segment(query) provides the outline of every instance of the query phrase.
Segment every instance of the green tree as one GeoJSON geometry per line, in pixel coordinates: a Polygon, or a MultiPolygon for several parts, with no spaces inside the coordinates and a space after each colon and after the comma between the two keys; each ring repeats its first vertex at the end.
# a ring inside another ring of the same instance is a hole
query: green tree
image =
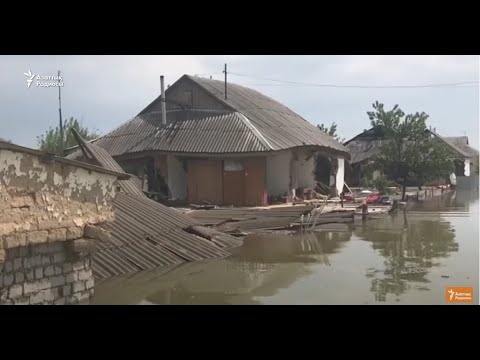
{"type": "Polygon", "coordinates": [[[337,125],[334,121],[330,126],[330,127],[325,126],[323,123],[319,125],[317,125],[317,127],[319,130],[323,131],[334,138],[336,140],[342,143],[345,142],[345,138],[341,138],[337,133],[337,125]]]}
{"type": "Polygon", "coordinates": [[[479,175],[479,154],[478,154],[474,157],[473,162],[473,172],[478,175],[479,175]]]}
{"type": "Polygon", "coordinates": [[[386,111],[383,104],[377,101],[373,105],[374,111],[367,112],[372,126],[382,128],[385,140],[380,146],[378,154],[375,160],[376,165],[396,181],[402,185],[402,199],[404,199],[407,181],[412,180],[419,186],[430,180],[446,177],[453,171],[453,164],[454,156],[451,150],[440,140],[431,136],[426,131],[426,121],[428,116],[425,112],[406,115],[396,104],[391,111],[386,111]]]}
{"type": "MultiPolygon", "coordinates": [[[[99,136],[97,131],[93,131],[81,125],[78,120],[72,117],[64,121],[63,127],[64,149],[78,145],[71,130],[74,129],[86,140],[93,140],[99,136]]],[[[55,129],[50,127],[43,135],[37,137],[38,145],[40,150],[59,155],[63,155],[61,149],[61,136],[60,127],[56,125],[55,129]]]]}

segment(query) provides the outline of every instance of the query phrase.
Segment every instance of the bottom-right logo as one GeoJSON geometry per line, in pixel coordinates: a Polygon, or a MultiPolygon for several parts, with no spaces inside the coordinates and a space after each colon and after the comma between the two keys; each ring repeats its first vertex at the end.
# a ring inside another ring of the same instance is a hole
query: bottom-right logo
{"type": "Polygon", "coordinates": [[[473,302],[473,287],[447,287],[446,290],[446,302],[448,303],[465,302],[473,302]]]}

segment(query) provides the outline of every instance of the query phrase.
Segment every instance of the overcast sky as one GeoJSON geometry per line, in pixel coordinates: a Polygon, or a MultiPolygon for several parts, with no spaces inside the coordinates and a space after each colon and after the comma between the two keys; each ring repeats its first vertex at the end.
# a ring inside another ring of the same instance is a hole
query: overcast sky
{"type": "Polygon", "coordinates": [[[478,149],[479,133],[479,89],[477,83],[455,87],[374,89],[370,88],[331,88],[295,85],[267,80],[261,78],[320,84],[374,86],[421,85],[479,81],[479,56],[264,56],[213,55],[209,56],[163,56],[0,56],[0,77],[2,86],[0,90],[0,136],[20,145],[37,147],[36,137],[58,122],[58,88],[40,88],[33,84],[28,90],[25,71],[41,75],[54,75],[60,69],[64,77],[62,92],[62,111],[64,117],[75,117],[82,120],[84,125],[105,133],[134,116],[159,95],[159,75],[164,74],[167,84],[172,84],[183,74],[211,76],[215,79],[222,79],[223,63],[228,62],[229,81],[254,88],[279,101],[314,124],[337,122],[340,135],[348,139],[370,126],[366,112],[370,110],[375,99],[390,107],[397,103],[407,113],[424,111],[430,115],[428,123],[442,135],[449,136],[468,135],[472,146],[478,149]],[[239,76],[234,73],[250,76],[239,76]]]}

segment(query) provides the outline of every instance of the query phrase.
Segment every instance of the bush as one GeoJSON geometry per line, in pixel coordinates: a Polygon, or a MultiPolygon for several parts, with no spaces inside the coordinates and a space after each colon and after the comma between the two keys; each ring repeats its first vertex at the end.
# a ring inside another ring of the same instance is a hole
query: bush
{"type": "Polygon", "coordinates": [[[371,182],[371,185],[378,191],[383,193],[387,193],[389,185],[390,185],[388,180],[383,176],[380,176],[371,182]]]}

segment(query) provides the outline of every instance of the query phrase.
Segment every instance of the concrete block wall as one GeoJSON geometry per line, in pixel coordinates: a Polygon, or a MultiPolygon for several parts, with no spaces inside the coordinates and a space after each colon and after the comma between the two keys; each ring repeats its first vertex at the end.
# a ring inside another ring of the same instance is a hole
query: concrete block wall
{"type": "Polygon", "coordinates": [[[73,251],[73,241],[67,241],[24,246],[4,250],[4,261],[0,263],[0,304],[26,305],[47,304],[74,304],[88,300],[94,291],[94,281],[91,266],[91,259],[90,255],[81,256],[73,251]]]}

